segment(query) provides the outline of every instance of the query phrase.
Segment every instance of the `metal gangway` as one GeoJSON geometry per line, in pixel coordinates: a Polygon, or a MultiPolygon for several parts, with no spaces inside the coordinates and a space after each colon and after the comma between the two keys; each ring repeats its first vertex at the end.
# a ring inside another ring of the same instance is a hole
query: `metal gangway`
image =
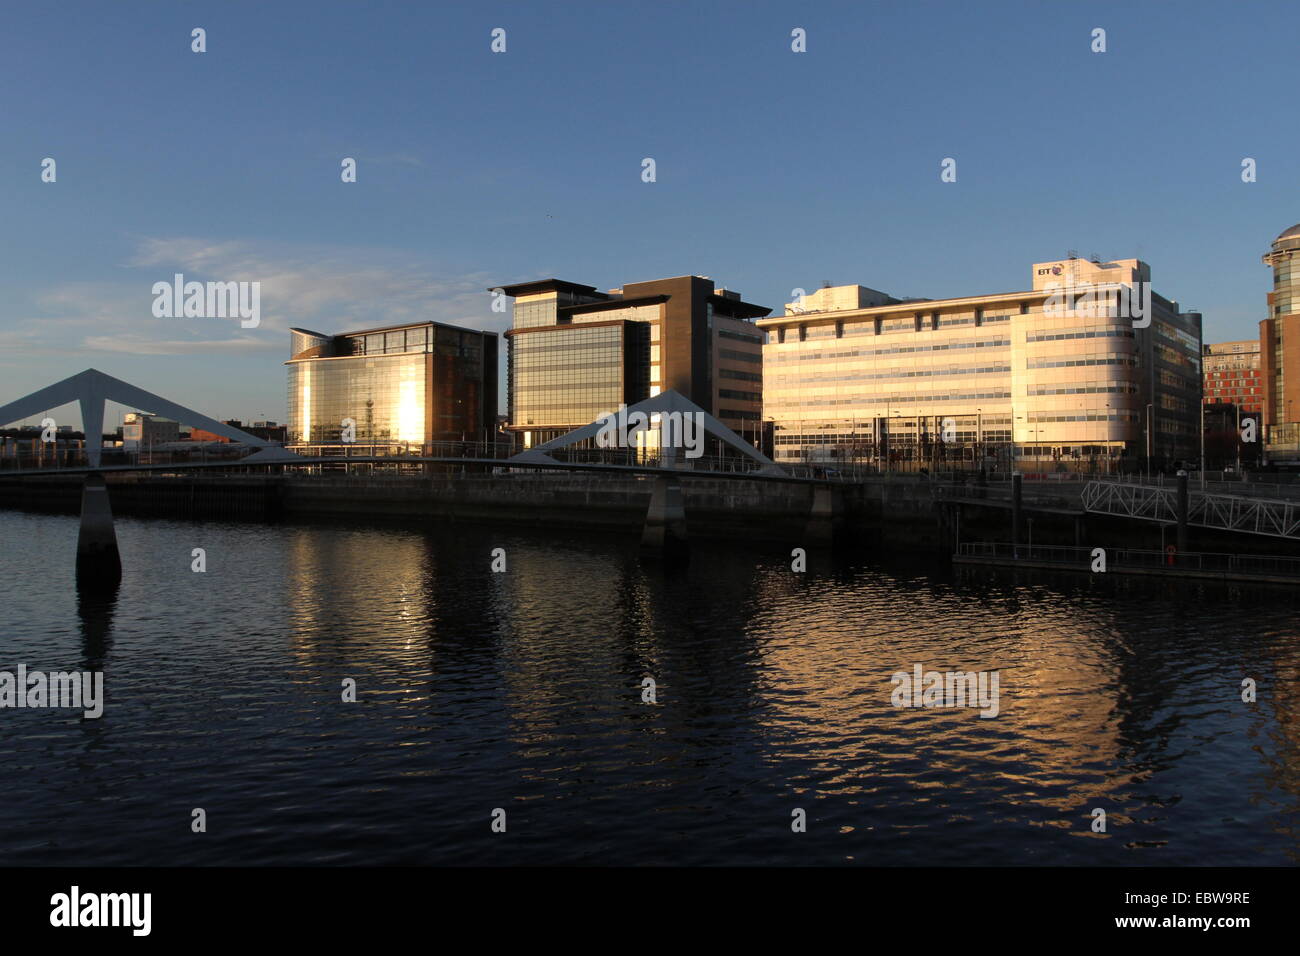
{"type": "MultiPolygon", "coordinates": [[[[1300,501],[1244,495],[1203,492],[1189,488],[1187,524],[1194,526],[1295,540],[1300,539],[1300,501]]],[[[1106,481],[1089,481],[1082,491],[1082,505],[1085,512],[1111,515],[1161,523],[1178,523],[1178,486],[1106,481]]]]}

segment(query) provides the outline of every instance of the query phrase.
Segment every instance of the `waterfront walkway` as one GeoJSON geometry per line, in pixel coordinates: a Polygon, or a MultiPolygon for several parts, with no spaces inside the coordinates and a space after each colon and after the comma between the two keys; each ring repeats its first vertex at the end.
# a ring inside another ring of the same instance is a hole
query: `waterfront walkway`
{"type": "Polygon", "coordinates": [[[1264,555],[1242,555],[1219,553],[1160,551],[1123,548],[1098,548],[1046,545],[1015,545],[1003,542],[960,542],[953,557],[954,564],[1078,571],[1091,574],[1113,574],[1189,578],[1241,582],[1295,585],[1300,582],[1300,557],[1264,555]],[[1105,571],[1094,571],[1098,561],[1098,552],[1103,552],[1105,571]]]}

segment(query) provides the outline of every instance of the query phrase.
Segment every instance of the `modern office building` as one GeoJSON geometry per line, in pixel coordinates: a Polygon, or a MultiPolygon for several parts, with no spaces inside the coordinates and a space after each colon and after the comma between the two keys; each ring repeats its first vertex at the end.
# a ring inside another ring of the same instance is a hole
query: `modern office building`
{"type": "Polygon", "coordinates": [[[489,441],[495,430],[498,384],[498,335],[434,322],[424,322],[330,335],[295,328],[291,330],[291,356],[288,362],[288,444],[331,444],[343,441],[345,420],[352,420],[356,444],[423,446],[442,441],[489,441]]]}
{"type": "Polygon", "coordinates": [[[513,328],[507,333],[510,430],[520,436],[524,448],[533,447],[597,419],[601,415],[672,388],[757,445],[761,428],[762,388],[762,335],[752,321],[769,313],[770,309],[744,302],[738,293],[718,288],[706,277],[687,276],[626,284],[609,292],[553,278],[498,287],[514,299],[513,328]]]}
{"type": "Polygon", "coordinates": [[[1118,458],[1129,468],[1193,457],[1199,453],[1201,317],[1150,291],[1150,266],[1133,258],[1106,263],[1070,258],[1033,265],[1031,290],[938,300],[898,299],[860,285],[822,289],[787,307],[785,315],[757,321],[768,337],[764,350],[765,417],[773,419],[777,461],[866,460],[885,465],[900,461],[937,464],[959,459],[1008,469],[1013,458],[1043,467],[1110,467],[1118,458]],[[1124,306],[1143,301],[1149,292],[1145,323],[1125,314],[1124,306]]]}
{"type": "Polygon", "coordinates": [[[1263,411],[1266,439],[1266,454],[1272,462],[1300,460],[1300,264],[1294,260],[1300,245],[1300,223],[1282,232],[1273,242],[1269,252],[1263,256],[1263,262],[1273,269],[1273,290],[1268,294],[1269,318],[1261,320],[1259,337],[1265,401],[1263,411]]]}
{"type": "Polygon", "coordinates": [[[1205,405],[1232,405],[1243,415],[1260,415],[1264,402],[1264,387],[1261,369],[1259,340],[1253,339],[1204,345],[1202,357],[1203,387],[1203,401],[1205,405]]]}

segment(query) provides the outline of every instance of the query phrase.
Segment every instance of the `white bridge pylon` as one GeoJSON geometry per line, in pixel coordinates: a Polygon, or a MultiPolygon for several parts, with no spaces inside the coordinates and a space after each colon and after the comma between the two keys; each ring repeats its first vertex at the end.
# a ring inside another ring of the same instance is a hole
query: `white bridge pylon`
{"type": "Polygon", "coordinates": [[[99,467],[101,460],[104,411],[106,401],[112,401],[154,414],[165,415],[177,421],[261,449],[245,460],[294,459],[300,457],[282,448],[174,402],[96,370],[89,369],[0,407],[0,426],[75,402],[79,402],[86,441],[86,456],[91,467],[99,467]]]}
{"type": "MultiPolygon", "coordinates": [[[[759,464],[757,473],[779,475],[786,473],[779,466],[737,435],[723,423],[676,391],[670,389],[626,408],[626,413],[643,412],[649,420],[652,415],[699,415],[705,431],[736,451],[759,464]]],[[[517,454],[506,461],[521,463],[532,462],[554,464],[560,463],[547,453],[596,437],[617,412],[609,412],[594,421],[540,445],[517,454]]]]}

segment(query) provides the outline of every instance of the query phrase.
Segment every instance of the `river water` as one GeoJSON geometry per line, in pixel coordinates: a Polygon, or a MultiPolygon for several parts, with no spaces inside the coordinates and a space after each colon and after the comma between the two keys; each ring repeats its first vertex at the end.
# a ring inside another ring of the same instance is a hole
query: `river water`
{"type": "Polygon", "coordinates": [[[792,573],[788,546],[697,544],[686,568],[641,564],[634,539],[464,525],[434,529],[340,525],[264,525],[118,519],[124,581],[110,598],[80,597],[73,580],[76,518],[0,511],[0,565],[6,590],[0,671],[102,670],[108,699],[100,720],[70,710],[0,709],[0,864],[911,864],[1294,865],[1300,857],[1300,648],[1293,595],[1121,578],[970,576],[884,554],[810,556],[807,573],[792,573]],[[999,672],[999,715],[985,719],[973,708],[895,708],[890,676],[923,669],[999,672]],[[1242,702],[1242,679],[1256,681],[1258,700],[1242,702]],[[205,549],[206,572],[192,571],[193,548],[205,549]],[[1092,831],[1094,808],[1106,811],[1106,832],[1092,831]],[[494,548],[504,549],[505,572],[492,572],[494,548]],[[655,703],[643,701],[643,678],[654,679],[655,703]],[[356,681],[356,702],[343,702],[344,680],[356,681]],[[206,832],[192,832],[195,809],[205,812],[206,832]],[[504,810],[505,833],[492,831],[495,810],[504,810]],[[802,809],[807,832],[791,827],[802,809]]]}

